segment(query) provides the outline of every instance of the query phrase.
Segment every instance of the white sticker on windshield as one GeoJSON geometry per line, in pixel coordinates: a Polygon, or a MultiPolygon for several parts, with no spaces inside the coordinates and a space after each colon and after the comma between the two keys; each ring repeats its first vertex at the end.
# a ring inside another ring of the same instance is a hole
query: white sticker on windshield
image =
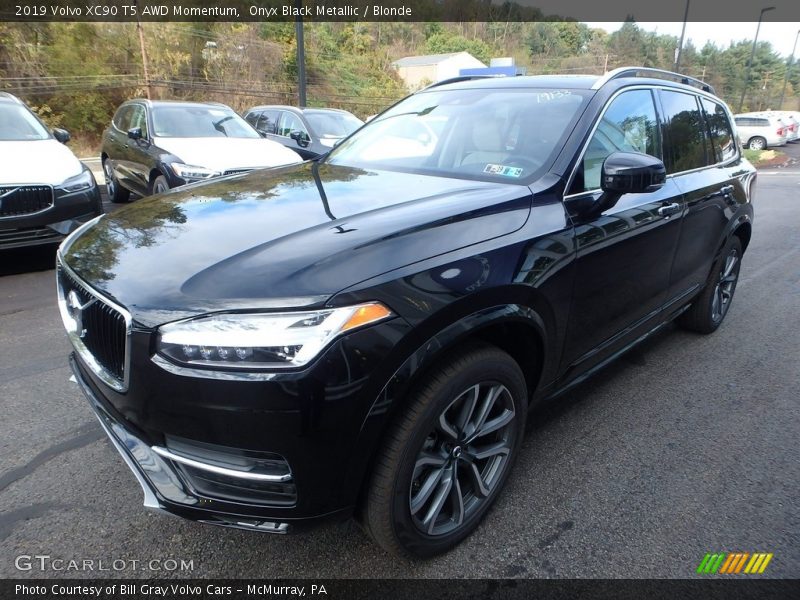
{"type": "Polygon", "coordinates": [[[523,172],[523,168],[506,166],[495,164],[487,164],[484,170],[484,173],[519,178],[523,172]]]}

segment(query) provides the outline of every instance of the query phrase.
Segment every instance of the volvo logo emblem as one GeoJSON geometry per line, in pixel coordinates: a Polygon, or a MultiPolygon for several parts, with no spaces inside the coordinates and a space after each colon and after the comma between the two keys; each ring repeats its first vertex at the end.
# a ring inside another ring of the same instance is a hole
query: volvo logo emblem
{"type": "Polygon", "coordinates": [[[75,321],[75,330],[81,339],[85,337],[87,331],[83,326],[82,316],[84,310],[92,305],[97,300],[93,298],[84,304],[81,304],[81,300],[78,294],[75,290],[71,290],[67,297],[67,305],[69,313],[75,321]]]}

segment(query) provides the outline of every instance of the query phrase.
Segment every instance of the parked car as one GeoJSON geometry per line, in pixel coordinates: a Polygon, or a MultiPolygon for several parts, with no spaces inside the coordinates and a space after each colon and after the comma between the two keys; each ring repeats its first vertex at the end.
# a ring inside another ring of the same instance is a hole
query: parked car
{"type": "Polygon", "coordinates": [[[741,142],[744,147],[753,150],[762,150],[772,147],[786,145],[786,131],[785,124],[777,116],[769,116],[756,113],[744,113],[735,116],[735,121],[741,142]]]}
{"type": "Polygon", "coordinates": [[[313,108],[299,108],[275,105],[276,106],[257,106],[246,111],[245,118],[263,137],[280,143],[297,152],[305,159],[314,159],[327,152],[338,142],[362,126],[364,122],[345,110],[313,108]]]}
{"type": "Polygon", "coordinates": [[[110,125],[103,134],[101,159],[109,197],[114,203],[127,201],[131,192],[140,196],[161,193],[175,187],[216,177],[243,173],[254,169],[292,164],[302,161],[299,155],[279,144],[261,138],[255,130],[228,106],[222,104],[143,100],[139,99],[123,103],[116,112],[110,125]]]}
{"type": "Polygon", "coordinates": [[[97,185],[91,171],[78,160],[65,144],[71,138],[65,129],[50,130],[20,99],[6,92],[0,92],[0,154],[3,158],[0,170],[0,249],[57,243],[82,224],[102,213],[101,199],[97,185]]]}
{"type": "Polygon", "coordinates": [[[764,114],[776,116],[784,123],[786,130],[786,139],[787,143],[794,142],[800,139],[800,112],[784,111],[769,111],[764,114]]]}
{"type": "Polygon", "coordinates": [[[58,257],[59,306],[74,352],[70,360],[75,377],[112,441],[141,484],[147,506],[207,523],[282,534],[356,513],[367,532],[387,551],[424,557],[448,550],[472,532],[499,494],[520,451],[528,407],[557,398],[674,319],[693,332],[713,333],[729,313],[743,256],[751,239],[755,170],[739,151],[728,107],[702,82],[655,70],[631,68],[596,76],[543,76],[449,81],[418,91],[371,121],[318,161],[201,184],[98,219],[63,242],[58,257]],[[408,154],[384,152],[386,128],[416,129],[421,120],[437,131],[437,143],[409,149],[408,154]]]}

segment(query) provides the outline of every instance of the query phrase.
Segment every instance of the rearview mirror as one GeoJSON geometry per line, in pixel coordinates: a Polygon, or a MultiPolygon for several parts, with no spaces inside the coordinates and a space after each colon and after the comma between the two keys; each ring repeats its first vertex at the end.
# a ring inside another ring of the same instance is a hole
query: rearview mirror
{"type": "Polygon", "coordinates": [[[290,132],[290,137],[297,142],[299,146],[305,147],[309,145],[309,138],[307,133],[297,130],[290,132]]]}
{"type": "Polygon", "coordinates": [[[132,128],[127,131],[127,134],[130,139],[134,140],[138,140],[142,138],[142,132],[141,128],[137,127],[136,128],[132,128]]]}
{"type": "Polygon", "coordinates": [[[52,131],[54,137],[59,143],[66,144],[71,138],[70,134],[67,130],[59,128],[54,128],[52,131]]]}
{"type": "Polygon", "coordinates": [[[613,194],[638,193],[646,193],[654,191],[664,186],[666,175],[665,166],[660,159],[646,154],[633,152],[615,152],[608,156],[603,163],[601,177],[601,188],[604,192],[613,194]]]}

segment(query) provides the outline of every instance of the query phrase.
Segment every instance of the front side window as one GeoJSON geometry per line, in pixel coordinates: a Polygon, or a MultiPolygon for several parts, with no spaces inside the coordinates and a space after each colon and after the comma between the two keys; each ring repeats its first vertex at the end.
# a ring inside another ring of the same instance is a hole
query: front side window
{"type": "Polygon", "coordinates": [[[129,129],[133,129],[137,128],[141,130],[142,138],[148,138],[148,129],[147,125],[146,112],[144,107],[140,105],[135,105],[131,107],[130,122],[129,129]]]}
{"type": "Polygon", "coordinates": [[[113,125],[119,130],[125,132],[130,129],[130,121],[132,106],[126,105],[119,108],[113,118],[113,125]]]}
{"type": "Polygon", "coordinates": [[[152,110],[153,136],[180,138],[226,137],[235,138],[260,138],[259,134],[241,117],[228,107],[220,106],[196,106],[175,104],[171,105],[154,106],[152,110]]]}
{"type": "Polygon", "coordinates": [[[267,134],[275,134],[277,130],[277,123],[279,115],[279,111],[269,110],[262,113],[259,118],[256,127],[259,132],[267,134]]]}
{"type": "Polygon", "coordinates": [[[661,158],[658,122],[655,109],[652,92],[646,89],[625,91],[612,100],[599,122],[587,146],[580,164],[577,169],[569,193],[575,194],[600,188],[602,165],[608,156],[616,151],[642,153],[661,158]]]}
{"type": "Polygon", "coordinates": [[[544,171],[573,128],[591,92],[579,90],[530,88],[433,89],[409,97],[364,125],[331,152],[325,162],[360,168],[390,170],[423,174],[512,183],[527,183],[544,171]]]}
{"type": "Polygon", "coordinates": [[[732,129],[728,117],[727,113],[723,106],[706,98],[701,98],[701,102],[708,122],[714,156],[713,163],[725,162],[735,157],[737,152],[732,129]]]}
{"type": "Polygon", "coordinates": [[[292,113],[288,112],[283,112],[278,130],[278,135],[289,137],[292,132],[297,131],[308,134],[307,133],[306,129],[299,117],[292,113]]]}
{"type": "Polygon", "coordinates": [[[665,139],[667,145],[665,149],[667,173],[677,173],[703,167],[713,160],[707,162],[706,145],[706,128],[703,116],[699,107],[697,97],[693,94],[674,91],[661,90],[660,96],[664,112],[664,118],[666,134],[665,139]]]}
{"type": "Polygon", "coordinates": [[[36,117],[24,106],[14,103],[8,103],[4,102],[0,104],[0,141],[27,141],[48,139],[51,135],[48,131],[36,117]]]}

